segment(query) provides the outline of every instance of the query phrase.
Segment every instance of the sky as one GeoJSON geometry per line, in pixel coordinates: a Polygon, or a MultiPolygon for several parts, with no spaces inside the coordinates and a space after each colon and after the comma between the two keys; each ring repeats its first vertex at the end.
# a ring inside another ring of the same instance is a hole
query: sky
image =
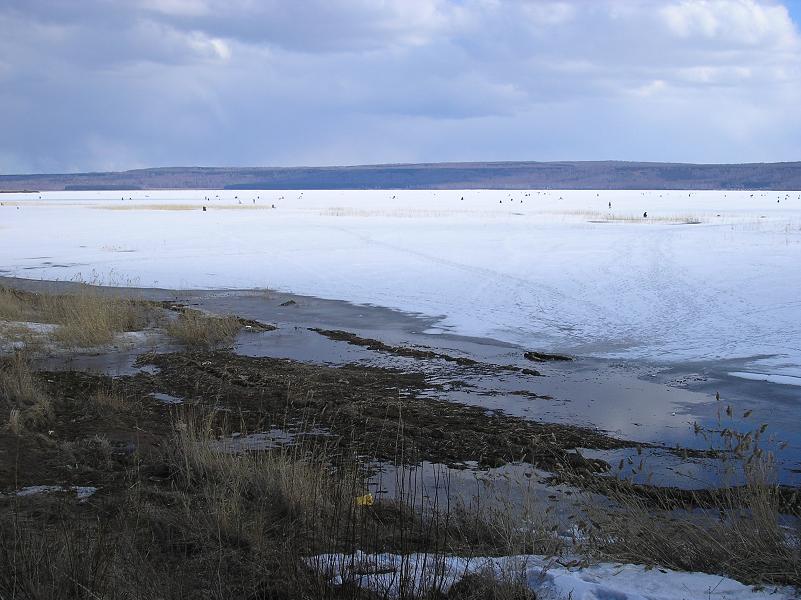
{"type": "Polygon", "coordinates": [[[801,0],[315,0],[0,0],[0,174],[113,170],[159,166],[275,166],[365,164],[411,162],[531,160],[634,160],[720,163],[800,160],[801,151],[801,0]]]}

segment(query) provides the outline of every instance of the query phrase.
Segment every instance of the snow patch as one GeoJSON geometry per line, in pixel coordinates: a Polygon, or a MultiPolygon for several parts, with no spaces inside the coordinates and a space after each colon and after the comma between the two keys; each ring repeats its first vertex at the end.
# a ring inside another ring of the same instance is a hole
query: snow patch
{"type": "Polygon", "coordinates": [[[437,586],[444,592],[468,574],[491,574],[501,578],[511,578],[523,582],[541,598],[583,600],[679,600],[696,599],[719,600],[789,600],[797,597],[794,590],[787,588],[753,588],[732,579],[711,574],[675,571],[630,564],[601,563],[589,566],[570,566],[579,562],[570,558],[555,559],[536,555],[466,558],[422,554],[400,555],[387,554],[369,555],[358,551],[353,554],[327,554],[309,558],[306,562],[326,577],[332,585],[352,584],[373,591],[385,598],[397,598],[402,588],[422,591],[437,586]]]}
{"type": "Polygon", "coordinates": [[[172,405],[181,404],[184,402],[183,399],[166,393],[157,392],[150,394],[153,398],[164,404],[172,405]]]}
{"type": "Polygon", "coordinates": [[[727,373],[731,376],[749,380],[762,381],[786,385],[801,386],[801,377],[792,375],[786,375],[765,373],[743,372],[738,371],[727,373]]]}
{"type": "Polygon", "coordinates": [[[25,497],[43,494],[71,492],[74,492],[78,500],[82,502],[86,500],[96,493],[98,488],[91,486],[72,486],[50,485],[37,485],[35,486],[28,486],[16,491],[16,495],[20,497],[25,497]]]}

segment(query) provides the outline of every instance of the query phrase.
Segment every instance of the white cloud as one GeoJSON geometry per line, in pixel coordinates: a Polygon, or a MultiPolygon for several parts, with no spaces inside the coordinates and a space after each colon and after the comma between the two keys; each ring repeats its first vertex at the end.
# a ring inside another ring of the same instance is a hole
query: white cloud
{"type": "Polygon", "coordinates": [[[167,15],[180,16],[198,16],[210,14],[211,10],[206,0],[141,0],[141,6],[143,9],[167,15]]]}
{"type": "Polygon", "coordinates": [[[677,70],[677,74],[680,79],[689,84],[693,83],[715,85],[736,85],[746,81],[752,77],[754,72],[752,68],[747,66],[724,66],[724,67],[700,65],[677,70]]]}
{"type": "Polygon", "coordinates": [[[710,39],[717,39],[736,44],[780,46],[797,43],[797,36],[788,12],[785,6],[761,3],[754,0],[683,0],[663,7],[660,13],[670,31],[682,38],[700,37],[710,39]]]}
{"type": "Polygon", "coordinates": [[[571,20],[575,17],[577,10],[575,6],[566,2],[539,2],[524,4],[522,8],[524,14],[534,23],[538,25],[557,25],[565,23],[571,20]]]}
{"type": "Polygon", "coordinates": [[[187,44],[196,51],[199,55],[226,61],[231,58],[231,49],[227,42],[219,38],[211,38],[200,32],[193,32],[186,37],[187,44]]]}
{"type": "Polygon", "coordinates": [[[648,97],[656,95],[665,90],[667,86],[664,80],[654,80],[634,90],[635,95],[643,97],[648,97]]]}
{"type": "Polygon", "coordinates": [[[30,169],[93,168],[103,165],[179,164],[330,163],[399,160],[614,158],[715,161],[796,158],[801,122],[794,107],[801,103],[801,41],[785,8],[772,0],[376,0],[159,0],[87,0],[67,10],[61,0],[7,0],[0,8],[0,131],[0,171],[28,164],[30,169]]]}

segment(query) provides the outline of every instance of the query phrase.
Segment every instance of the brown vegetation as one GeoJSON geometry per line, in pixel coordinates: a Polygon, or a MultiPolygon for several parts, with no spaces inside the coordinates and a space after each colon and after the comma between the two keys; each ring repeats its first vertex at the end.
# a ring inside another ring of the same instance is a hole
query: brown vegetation
{"type": "Polygon", "coordinates": [[[720,424],[713,432],[696,427],[696,431],[708,439],[710,433],[724,442],[717,453],[722,480],[736,478],[744,480],[744,484],[689,492],[683,495],[684,503],[702,508],[693,512],[676,512],[677,504],[671,495],[641,494],[629,484],[606,489],[614,506],[602,511],[589,505],[586,525],[588,553],[597,558],[644,563],[672,569],[722,573],[748,583],[785,582],[801,586],[801,498],[798,492],[776,484],[776,468],[772,453],[764,449],[762,441],[766,426],[762,425],[751,431],[741,432],[720,424]]]}
{"type": "Polygon", "coordinates": [[[231,316],[219,316],[207,315],[198,311],[186,309],[182,311],[176,319],[167,324],[166,329],[167,333],[181,343],[194,349],[211,349],[232,344],[237,334],[243,328],[238,318],[231,316]]]}
{"type": "Polygon", "coordinates": [[[0,287],[0,320],[57,324],[57,328],[53,334],[54,339],[68,347],[90,347],[110,343],[117,333],[142,329],[152,322],[154,315],[153,305],[133,298],[120,297],[105,293],[96,286],[80,283],[74,292],[59,294],[38,294],[0,287]]]}
{"type": "Polygon", "coordinates": [[[5,409],[9,429],[15,433],[19,433],[23,427],[37,429],[45,427],[52,420],[52,401],[32,372],[26,355],[22,352],[15,352],[11,358],[0,363],[0,395],[4,401],[5,409]]]}
{"type": "MultiPolygon", "coordinates": [[[[347,585],[333,587],[309,565],[309,557],[324,553],[424,553],[436,562],[447,555],[574,554],[587,563],[598,560],[622,561],[729,575],[748,583],[801,585],[799,502],[774,483],[772,456],[762,448],[763,427],[747,434],[720,427],[722,469],[737,469],[747,484],[708,493],[677,495],[599,474],[610,465],[580,456],[576,447],[617,448],[634,446],[589,429],[528,421],[419,395],[432,385],[420,374],[356,366],[334,367],[208,351],[144,355],[140,362],[159,367],[155,372],[114,378],[75,371],[36,373],[25,351],[0,360],[0,598],[56,599],[246,598],[250,599],[329,598],[373,599],[370,594],[347,585]],[[501,486],[469,500],[451,493],[447,474],[432,495],[411,472],[423,461],[458,466],[471,459],[485,468],[525,462],[558,473],[560,478],[607,496],[575,491],[576,510],[560,517],[522,481],[514,504],[501,486]],[[399,472],[394,497],[367,497],[368,477],[377,460],[399,472]],[[260,446],[220,443],[272,428],[282,429],[287,443],[260,446]],[[53,485],[52,494],[18,497],[13,491],[34,484],[53,485]],[[77,499],[70,486],[95,486],[99,492],[84,502],[77,499]],[[157,391],[183,398],[183,405],[164,405],[151,397],[157,391]],[[565,533],[565,518],[578,534],[571,540],[565,533]]],[[[76,324],[82,345],[153,319],[154,305],[106,297],[96,290],[56,296],[28,294],[0,288],[0,319],[76,324]]],[[[416,589],[410,580],[402,585],[401,598],[530,600],[531,595],[515,578],[477,572],[449,590],[416,589]]],[[[188,346],[206,348],[231,342],[244,322],[237,318],[209,316],[182,307],[169,332],[188,346]]],[[[374,343],[329,331],[352,343],[374,343]]]]}

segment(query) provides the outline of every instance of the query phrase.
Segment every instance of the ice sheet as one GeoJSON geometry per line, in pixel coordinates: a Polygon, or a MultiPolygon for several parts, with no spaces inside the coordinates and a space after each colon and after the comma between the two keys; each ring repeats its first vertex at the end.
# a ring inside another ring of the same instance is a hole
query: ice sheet
{"type": "Polygon", "coordinates": [[[727,358],[754,358],[753,372],[796,377],[801,371],[801,203],[800,192],[582,191],[196,191],[64,192],[2,196],[0,211],[0,274],[44,279],[103,276],[107,281],[176,288],[270,288],[442,316],[437,329],[500,339],[532,348],[596,356],[645,359],[662,363],[727,358]]]}

